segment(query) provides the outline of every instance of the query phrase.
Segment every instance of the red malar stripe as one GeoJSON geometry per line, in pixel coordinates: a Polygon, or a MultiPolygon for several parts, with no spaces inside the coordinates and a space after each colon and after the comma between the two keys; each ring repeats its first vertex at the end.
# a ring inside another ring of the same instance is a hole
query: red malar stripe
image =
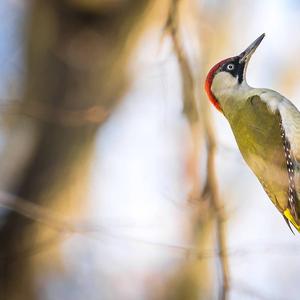
{"type": "Polygon", "coordinates": [[[218,101],[214,95],[211,89],[212,84],[215,73],[222,64],[228,60],[229,59],[226,59],[219,62],[219,63],[212,67],[208,74],[206,78],[205,85],[205,90],[209,99],[211,102],[216,108],[218,110],[221,112],[222,112],[222,110],[218,101]]]}

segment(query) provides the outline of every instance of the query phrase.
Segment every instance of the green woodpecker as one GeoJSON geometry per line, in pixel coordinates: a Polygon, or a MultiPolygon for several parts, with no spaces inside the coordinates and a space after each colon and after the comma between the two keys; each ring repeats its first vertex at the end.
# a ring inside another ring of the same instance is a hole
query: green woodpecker
{"type": "Polygon", "coordinates": [[[269,89],[251,87],[247,84],[246,77],[247,66],[252,55],[265,36],[263,33],[244,51],[240,55],[225,59],[214,66],[208,73],[205,84],[205,90],[211,102],[227,119],[231,127],[241,154],[260,182],[270,199],[282,215],[289,226],[289,221],[300,233],[300,113],[294,105],[286,98],[277,92],[269,89]]]}

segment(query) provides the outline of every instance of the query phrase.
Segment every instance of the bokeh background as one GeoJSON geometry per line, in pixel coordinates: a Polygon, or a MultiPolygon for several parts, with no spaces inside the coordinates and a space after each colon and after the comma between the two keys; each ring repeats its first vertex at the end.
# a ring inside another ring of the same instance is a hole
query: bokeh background
{"type": "Polygon", "coordinates": [[[247,79],[249,84],[256,87],[266,87],[279,91],[300,108],[300,59],[300,2],[295,0],[238,1],[228,0],[136,1],[132,0],[96,1],[38,1],[0,0],[0,144],[1,158],[0,177],[1,193],[0,252],[1,256],[0,299],[92,300],[191,299],[290,299],[299,299],[300,241],[298,234],[292,234],[254,176],[243,161],[225,118],[210,105],[203,91],[204,79],[211,66],[222,59],[238,54],[263,32],[267,35],[250,62],[247,79]]]}

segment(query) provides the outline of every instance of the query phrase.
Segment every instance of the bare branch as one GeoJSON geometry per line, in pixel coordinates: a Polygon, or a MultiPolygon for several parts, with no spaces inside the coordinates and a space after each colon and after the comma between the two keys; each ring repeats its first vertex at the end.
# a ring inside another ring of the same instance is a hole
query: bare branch
{"type": "Polygon", "coordinates": [[[180,40],[178,29],[179,28],[178,23],[179,16],[178,16],[180,0],[171,0],[171,2],[168,17],[165,25],[164,32],[168,32],[170,34],[173,44],[174,48],[179,64],[183,82],[182,86],[183,88],[183,93],[184,105],[183,112],[186,115],[191,125],[199,120],[197,101],[195,95],[195,86],[191,69],[187,58],[185,54],[182,46],[180,40]]]}
{"type": "Polygon", "coordinates": [[[223,300],[227,299],[230,286],[229,266],[228,261],[228,256],[226,247],[226,243],[225,220],[225,216],[224,209],[219,198],[217,182],[216,178],[215,169],[214,162],[215,164],[216,143],[213,130],[207,117],[206,119],[205,126],[206,124],[207,143],[208,158],[207,159],[207,180],[206,185],[204,189],[206,196],[209,194],[209,198],[211,202],[213,210],[215,214],[216,223],[217,245],[221,265],[222,275],[222,289],[220,297],[223,300]]]}
{"type": "MultiPolygon", "coordinates": [[[[222,284],[221,299],[226,300],[229,289],[229,269],[226,248],[226,235],[224,225],[224,212],[219,199],[214,163],[216,150],[216,143],[209,111],[210,110],[206,109],[203,112],[203,120],[206,138],[208,158],[207,159],[207,179],[204,190],[203,198],[209,198],[215,215],[217,240],[217,246],[220,258],[222,274],[222,284]]],[[[188,120],[193,131],[193,125],[199,121],[199,112],[195,95],[195,88],[194,77],[187,58],[181,45],[178,30],[178,12],[179,0],[172,0],[171,3],[168,18],[164,30],[169,32],[173,42],[174,48],[179,64],[183,82],[184,106],[184,112],[188,120]]],[[[199,136],[193,135],[194,139],[199,139],[199,136]]]]}

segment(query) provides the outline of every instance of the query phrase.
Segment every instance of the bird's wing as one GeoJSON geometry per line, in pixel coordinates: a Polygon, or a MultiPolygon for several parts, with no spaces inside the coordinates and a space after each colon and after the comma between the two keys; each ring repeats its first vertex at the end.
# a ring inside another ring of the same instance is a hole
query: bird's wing
{"type": "Polygon", "coordinates": [[[274,92],[261,94],[259,103],[262,105],[266,105],[270,112],[279,116],[282,144],[285,154],[286,162],[286,166],[289,178],[289,182],[288,201],[289,205],[288,209],[283,213],[293,224],[300,231],[300,157],[300,113],[294,105],[289,100],[274,92]]]}

